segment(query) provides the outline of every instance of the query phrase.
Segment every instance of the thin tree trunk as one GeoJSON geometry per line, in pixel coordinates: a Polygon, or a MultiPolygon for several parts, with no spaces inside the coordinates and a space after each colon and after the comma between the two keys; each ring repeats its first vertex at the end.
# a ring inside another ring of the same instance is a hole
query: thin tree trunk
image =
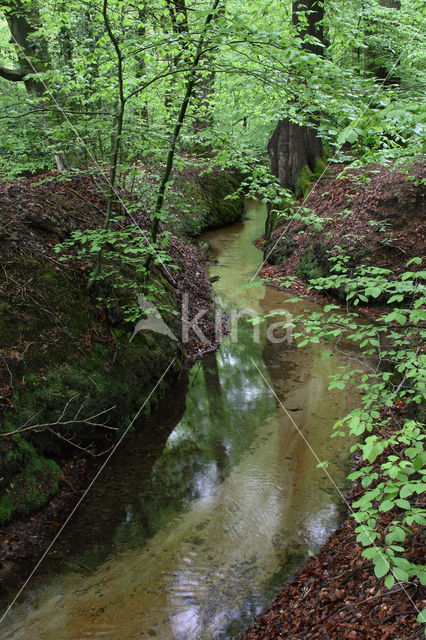
{"type": "MultiPolygon", "coordinates": [[[[126,103],[126,98],[124,94],[123,55],[119,43],[112,30],[108,15],[108,0],[103,0],[103,15],[105,27],[110,40],[114,47],[117,59],[117,67],[119,102],[118,111],[114,122],[113,131],[111,142],[111,162],[106,199],[106,212],[105,217],[104,228],[107,232],[110,229],[113,206],[115,198],[118,165],[120,154],[126,103]]],[[[88,290],[92,289],[96,280],[101,273],[103,252],[102,247],[97,255],[95,268],[90,278],[88,285],[88,290]]]]}
{"type": "MultiPolygon", "coordinates": [[[[178,138],[185,118],[186,112],[198,78],[197,70],[203,54],[204,43],[209,26],[214,17],[221,0],[214,0],[212,7],[206,19],[202,33],[200,37],[192,65],[192,69],[186,84],[185,93],[173,131],[171,138],[170,145],[165,168],[163,173],[158,192],[156,204],[153,216],[153,220],[151,232],[151,240],[154,244],[158,234],[160,217],[163,207],[166,187],[172,171],[178,138]]],[[[146,266],[149,266],[150,260],[149,256],[146,266]]]]}
{"type": "MultiPolygon", "coordinates": [[[[383,55],[386,49],[386,43],[379,50],[377,46],[369,46],[365,51],[365,69],[386,85],[400,85],[401,78],[392,73],[392,66],[390,69],[380,64],[379,58],[383,55]]],[[[398,0],[378,0],[381,7],[388,9],[401,10],[401,2],[398,0]]],[[[380,25],[376,24],[373,22],[367,23],[366,36],[371,36],[378,32],[380,25]]],[[[388,57],[393,58],[392,53],[388,57]]]]}
{"type": "MultiPolygon", "coordinates": [[[[167,5],[172,25],[172,32],[178,37],[179,41],[178,43],[180,47],[179,52],[175,55],[171,61],[173,68],[177,67],[182,59],[189,45],[188,37],[189,33],[188,20],[188,15],[185,0],[166,0],[167,5]]],[[[166,92],[164,102],[165,106],[169,109],[172,109],[174,89],[176,82],[176,77],[172,75],[170,88],[166,92]]]]}

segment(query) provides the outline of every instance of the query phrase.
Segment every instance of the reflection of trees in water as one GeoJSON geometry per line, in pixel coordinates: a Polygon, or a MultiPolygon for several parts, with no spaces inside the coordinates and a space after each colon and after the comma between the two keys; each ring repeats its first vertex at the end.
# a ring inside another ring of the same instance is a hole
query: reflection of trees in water
{"type": "MultiPolygon", "coordinates": [[[[277,345],[266,339],[263,347],[262,356],[267,369],[270,384],[281,401],[285,402],[289,390],[294,382],[298,381],[302,375],[305,379],[309,374],[312,363],[310,358],[303,357],[303,362],[301,362],[301,350],[297,348],[296,343],[288,340],[289,335],[286,330],[275,329],[272,334],[278,339],[286,339],[277,345]]],[[[264,286],[264,298],[258,301],[262,313],[266,314],[278,308],[277,303],[277,291],[271,287],[264,286]]],[[[278,316],[266,319],[265,336],[269,328],[270,334],[273,325],[284,323],[288,320],[287,316],[278,316]]],[[[288,309],[289,315],[294,311],[294,305],[285,305],[285,298],[283,294],[281,304],[283,309],[288,309]]]]}
{"type": "MultiPolygon", "coordinates": [[[[210,414],[216,421],[220,422],[225,420],[225,411],[221,384],[217,359],[217,352],[208,355],[202,359],[201,363],[204,375],[205,387],[208,400],[210,414]]],[[[230,468],[227,449],[224,440],[217,437],[212,443],[212,450],[216,464],[218,480],[221,483],[228,475],[230,468]]]]}
{"type": "Polygon", "coordinates": [[[167,391],[167,400],[160,401],[153,413],[147,418],[140,420],[133,433],[123,441],[69,523],[56,546],[57,552],[51,561],[56,564],[62,554],[68,562],[73,555],[86,555],[82,561],[85,566],[92,566],[104,559],[107,553],[111,551],[111,543],[129,542],[133,540],[141,543],[149,535],[149,527],[143,512],[138,496],[139,489],[149,478],[156,461],[161,455],[171,432],[184,414],[186,393],[189,381],[182,375],[182,380],[167,391]]]}
{"type": "Polygon", "coordinates": [[[241,340],[233,344],[229,339],[223,343],[219,351],[204,358],[194,369],[190,390],[187,395],[187,408],[183,418],[170,437],[161,458],[157,461],[152,473],[139,494],[145,516],[150,525],[151,534],[165,524],[196,499],[206,497],[229,475],[231,467],[237,464],[252,442],[258,428],[275,409],[275,402],[249,357],[254,358],[262,370],[261,348],[247,339],[252,327],[248,326],[241,333],[241,340]]]}

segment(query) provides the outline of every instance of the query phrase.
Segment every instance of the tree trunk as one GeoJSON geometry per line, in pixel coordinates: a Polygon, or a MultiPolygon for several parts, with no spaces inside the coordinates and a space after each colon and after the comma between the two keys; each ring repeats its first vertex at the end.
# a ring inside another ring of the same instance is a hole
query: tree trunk
{"type": "Polygon", "coordinates": [[[324,3],[320,0],[305,0],[303,1],[297,0],[292,3],[292,19],[294,27],[299,31],[300,37],[304,40],[306,36],[311,36],[317,39],[319,43],[304,42],[303,48],[317,55],[322,55],[324,47],[322,45],[324,38],[323,20],[324,18],[324,3]],[[303,20],[300,19],[303,14],[303,20]]]}
{"type": "Polygon", "coordinates": [[[279,121],[275,130],[268,144],[268,149],[271,165],[271,171],[279,180],[282,187],[296,192],[301,170],[306,167],[313,173],[317,170],[322,153],[322,143],[314,128],[298,125],[287,119],[279,121]]]}
{"type": "Polygon", "coordinates": [[[195,134],[202,132],[212,126],[213,122],[213,115],[210,106],[209,100],[214,91],[215,71],[209,71],[208,73],[199,78],[195,94],[197,113],[193,121],[193,130],[195,134]]]}
{"type": "MultiPolygon", "coordinates": [[[[171,60],[172,67],[176,69],[180,63],[189,46],[189,32],[187,8],[184,0],[166,0],[166,3],[170,17],[173,34],[179,39],[180,50],[171,60]]],[[[176,77],[172,76],[171,84],[165,95],[165,99],[164,103],[166,107],[172,111],[173,101],[176,85],[176,77]]],[[[170,117],[173,118],[173,112],[170,117]]]]}
{"type": "MultiPolygon", "coordinates": [[[[312,127],[299,125],[287,119],[279,121],[268,145],[272,173],[279,178],[281,186],[295,192],[297,196],[305,195],[309,187],[313,172],[322,164],[322,143],[316,132],[314,121],[312,127]]],[[[317,55],[322,55],[323,27],[322,23],[324,15],[323,3],[315,0],[294,1],[292,15],[293,23],[303,41],[303,48],[317,55]],[[305,36],[311,36],[316,38],[318,42],[305,42],[305,36]]]]}
{"type": "MultiPolygon", "coordinates": [[[[42,81],[27,76],[45,72],[51,66],[47,44],[44,38],[35,36],[41,22],[40,15],[36,7],[30,7],[19,0],[11,0],[2,3],[2,9],[6,17],[11,35],[11,42],[16,46],[19,69],[10,71],[0,66],[0,77],[13,81],[23,81],[30,98],[40,98],[46,93],[46,84],[42,81]]],[[[67,163],[65,157],[57,151],[54,155],[58,170],[62,171],[67,163]]]]}
{"type": "Polygon", "coordinates": [[[40,16],[37,10],[33,7],[30,11],[20,0],[15,0],[4,3],[4,10],[12,38],[12,42],[16,45],[21,77],[20,79],[24,81],[28,94],[32,97],[39,97],[43,95],[45,91],[45,87],[43,83],[35,79],[26,79],[26,75],[46,71],[49,63],[49,56],[46,43],[42,38],[33,38],[40,24],[40,16]]]}
{"type": "Polygon", "coordinates": [[[379,4],[383,7],[387,8],[391,8],[399,10],[401,9],[401,4],[400,0],[379,0],[379,4]]]}

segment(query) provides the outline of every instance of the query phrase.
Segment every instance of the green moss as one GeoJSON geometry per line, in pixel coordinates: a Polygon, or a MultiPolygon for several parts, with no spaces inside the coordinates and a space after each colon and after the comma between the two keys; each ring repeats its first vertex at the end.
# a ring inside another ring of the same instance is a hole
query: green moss
{"type": "Polygon", "coordinates": [[[296,198],[303,197],[305,198],[308,194],[311,188],[314,177],[313,173],[307,165],[304,165],[301,170],[296,181],[295,190],[295,194],[296,198]]]}
{"type": "Polygon", "coordinates": [[[326,161],[322,158],[318,156],[315,160],[313,174],[315,178],[319,178],[324,175],[327,171],[327,165],[326,161]]]}
{"type": "MultiPolygon", "coordinates": [[[[2,336],[2,346],[23,354],[20,358],[9,357],[8,363],[14,382],[13,409],[3,412],[1,429],[12,432],[26,424],[68,422],[54,429],[67,438],[96,450],[105,449],[106,437],[118,437],[127,427],[172,359],[176,358],[168,376],[145,405],[144,412],[148,411],[164,392],[173,377],[181,368],[185,355],[185,347],[162,336],[142,332],[129,344],[134,325],[120,321],[113,327],[113,337],[102,315],[98,314],[94,298],[89,297],[78,274],[66,262],[57,269],[41,255],[18,260],[8,267],[8,275],[18,282],[26,282],[31,274],[31,285],[21,289],[19,304],[14,303],[15,292],[12,287],[0,294],[0,329],[2,336]],[[80,418],[86,418],[111,408],[104,417],[118,431],[110,431],[72,420],[81,406],[80,418]],[[90,344],[83,342],[80,336],[93,328],[90,344]]],[[[57,474],[59,467],[48,459],[70,455],[71,447],[46,428],[0,439],[0,523],[6,522],[16,513],[28,513],[48,500],[58,487],[57,474]]],[[[158,289],[157,306],[161,309],[167,324],[172,327],[176,320],[173,310],[178,307],[175,289],[157,272],[155,280],[158,289]]],[[[120,300],[108,282],[110,288],[104,292],[104,298],[111,297],[117,305],[135,305],[134,289],[123,288],[120,300]]],[[[138,281],[135,270],[128,270],[125,274],[130,283],[138,281]]]]}
{"type": "Polygon", "coordinates": [[[296,276],[308,282],[317,278],[324,277],[328,272],[327,247],[318,242],[311,245],[309,245],[305,251],[301,254],[296,272],[296,276]]]}
{"type": "Polygon", "coordinates": [[[15,476],[10,484],[5,490],[0,500],[0,524],[6,524],[15,513],[23,514],[27,514],[43,505],[58,489],[58,477],[61,472],[60,467],[52,460],[48,460],[38,456],[34,455],[23,471],[15,476]]]}
{"type": "Polygon", "coordinates": [[[226,198],[236,192],[239,186],[239,182],[237,178],[226,172],[214,168],[213,171],[200,177],[200,183],[202,187],[207,208],[207,216],[205,220],[205,227],[211,229],[237,222],[243,216],[244,210],[244,199],[242,195],[239,195],[235,198],[226,198]]]}
{"type": "Polygon", "coordinates": [[[6,494],[0,501],[0,525],[7,524],[5,523],[9,522],[14,512],[14,506],[12,500],[10,496],[6,494]]]}
{"type": "Polygon", "coordinates": [[[293,253],[297,245],[294,239],[282,236],[276,244],[276,238],[270,238],[265,247],[265,253],[268,257],[268,262],[272,264],[277,265],[284,263],[293,253]]]}

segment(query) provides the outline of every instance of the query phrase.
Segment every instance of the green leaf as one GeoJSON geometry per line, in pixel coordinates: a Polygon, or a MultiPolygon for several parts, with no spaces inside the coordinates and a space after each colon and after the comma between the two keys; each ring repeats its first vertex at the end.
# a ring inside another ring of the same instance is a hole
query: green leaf
{"type": "Polygon", "coordinates": [[[399,581],[404,582],[408,582],[409,580],[409,575],[407,572],[400,568],[397,567],[393,569],[393,573],[394,575],[399,581]]]}
{"type": "Polygon", "coordinates": [[[388,511],[394,507],[394,502],[391,500],[386,500],[381,503],[379,508],[380,510],[385,512],[388,511]]]}
{"type": "Polygon", "coordinates": [[[395,581],[395,579],[394,577],[391,573],[387,575],[385,579],[385,586],[389,589],[394,585],[395,581]]]}
{"type": "Polygon", "coordinates": [[[416,619],[417,621],[418,622],[422,623],[426,623],[426,609],[423,609],[418,615],[416,619]]]}
{"type": "Polygon", "coordinates": [[[408,501],[404,499],[396,499],[395,502],[396,505],[403,509],[407,510],[411,509],[411,505],[410,505],[409,501],[408,501]]]}
{"type": "Polygon", "coordinates": [[[370,547],[370,548],[363,550],[362,554],[365,558],[369,559],[373,559],[374,558],[382,555],[382,551],[380,547],[370,547]]]}
{"type": "Polygon", "coordinates": [[[374,560],[374,570],[376,577],[380,579],[388,573],[390,567],[389,562],[386,557],[382,554],[375,559],[374,560]]]}
{"type": "Polygon", "coordinates": [[[413,486],[409,484],[407,484],[402,487],[400,491],[400,497],[402,498],[406,498],[410,496],[414,493],[415,490],[413,486]]]}
{"type": "Polygon", "coordinates": [[[391,544],[396,541],[402,542],[406,539],[406,534],[404,530],[400,527],[393,527],[391,531],[387,534],[385,539],[386,543],[387,544],[391,544]]]}
{"type": "Polygon", "coordinates": [[[382,289],[376,286],[374,287],[370,287],[366,289],[365,290],[365,295],[368,296],[372,296],[373,298],[377,298],[381,295],[382,291],[382,289]]]}

